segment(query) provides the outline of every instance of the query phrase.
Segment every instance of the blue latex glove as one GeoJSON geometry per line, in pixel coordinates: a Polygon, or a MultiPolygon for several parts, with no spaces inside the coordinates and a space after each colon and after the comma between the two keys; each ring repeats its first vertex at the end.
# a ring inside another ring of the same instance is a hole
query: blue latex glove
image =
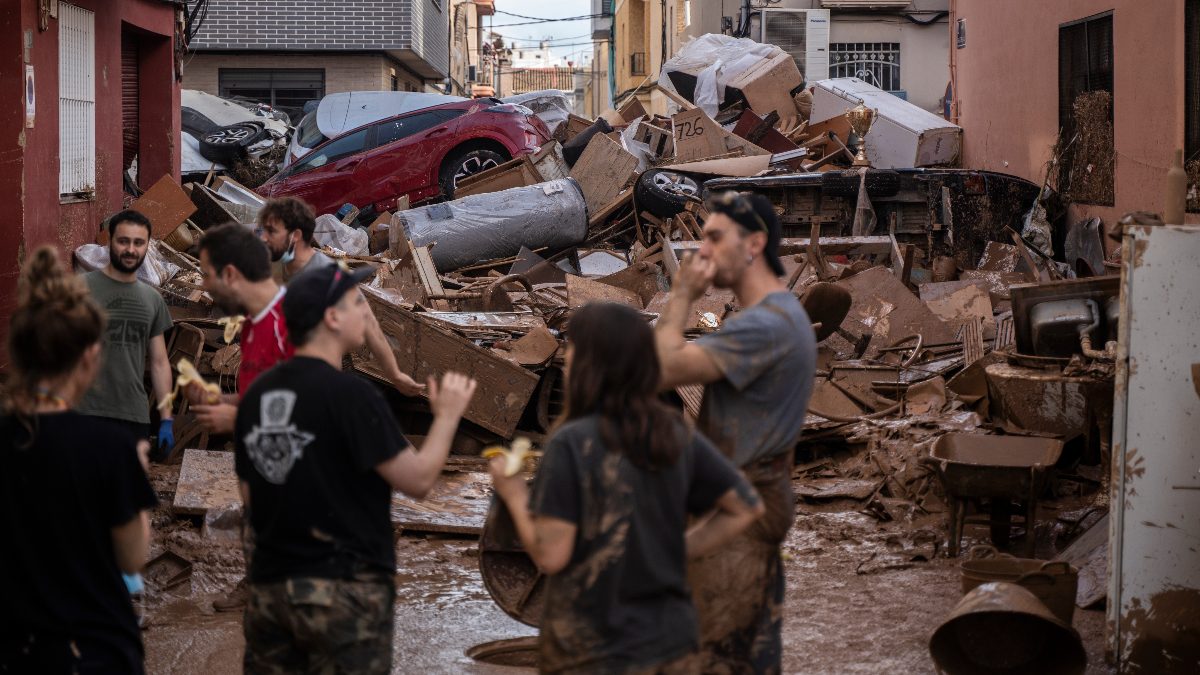
{"type": "Polygon", "coordinates": [[[157,436],[158,446],[158,454],[164,456],[171,452],[175,444],[175,439],[173,429],[173,419],[163,419],[160,424],[157,436]]]}

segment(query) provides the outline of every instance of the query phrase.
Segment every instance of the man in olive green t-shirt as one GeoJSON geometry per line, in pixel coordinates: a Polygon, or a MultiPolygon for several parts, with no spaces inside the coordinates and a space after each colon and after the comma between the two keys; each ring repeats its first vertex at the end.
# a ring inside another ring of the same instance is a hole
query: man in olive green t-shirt
{"type": "MultiPolygon", "coordinates": [[[[93,297],[106,312],[108,319],[99,372],[91,388],[77,407],[80,413],[110,419],[128,428],[140,439],[149,436],[150,406],[143,383],[147,354],[150,358],[150,371],[156,402],[164,399],[171,392],[172,376],[163,334],[173,325],[165,301],[153,287],[138,280],[136,274],[147,254],[151,229],[150,221],[138,211],[128,210],[114,215],[109,222],[110,265],[84,275],[93,297]]],[[[163,410],[157,436],[159,455],[169,452],[174,443],[171,410],[163,410]]]]}

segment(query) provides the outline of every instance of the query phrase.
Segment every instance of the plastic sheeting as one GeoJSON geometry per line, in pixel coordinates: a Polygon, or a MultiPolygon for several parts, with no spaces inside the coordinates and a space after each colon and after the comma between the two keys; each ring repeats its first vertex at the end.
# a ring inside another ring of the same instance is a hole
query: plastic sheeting
{"type": "Polygon", "coordinates": [[[707,114],[715,118],[724,95],[726,84],[751,68],[784,52],[777,46],[719,34],[704,34],[685,43],[677,54],[663,64],[658,82],[660,87],[679,94],[669,76],[670,72],[681,72],[697,77],[693,102],[707,114]]]}
{"type": "MultiPolygon", "coordinates": [[[[157,288],[173,277],[180,270],[178,266],[168,261],[157,249],[157,243],[152,241],[149,247],[143,264],[137,271],[136,275],[139,280],[157,288]]],[[[110,263],[109,247],[96,244],[85,244],[75,249],[75,256],[78,266],[88,272],[102,269],[110,263]]]]}
{"type": "Polygon", "coordinates": [[[417,246],[430,246],[431,257],[439,270],[448,271],[483,261],[513,256],[524,246],[533,249],[548,247],[552,249],[575,246],[583,242],[587,235],[588,219],[584,197],[575,179],[567,178],[497,192],[470,196],[449,202],[411,209],[398,213],[407,237],[417,246]]]}
{"type": "Polygon", "coordinates": [[[552,137],[560,125],[565,122],[572,110],[570,102],[566,95],[560,90],[542,90],[501,98],[502,102],[523,106],[533,111],[535,115],[544,122],[552,137]]]}
{"type": "Polygon", "coordinates": [[[334,215],[324,214],[317,217],[314,232],[314,238],[319,244],[331,247],[352,255],[361,256],[369,255],[369,234],[364,230],[343,224],[334,215]]]}

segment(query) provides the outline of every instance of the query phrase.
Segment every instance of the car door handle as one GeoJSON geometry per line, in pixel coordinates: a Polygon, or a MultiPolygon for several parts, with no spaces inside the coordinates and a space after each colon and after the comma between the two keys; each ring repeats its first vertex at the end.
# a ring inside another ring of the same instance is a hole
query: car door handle
{"type": "Polygon", "coordinates": [[[432,137],[444,134],[448,132],[448,129],[443,127],[443,128],[434,129],[427,134],[426,137],[432,137]]]}
{"type": "Polygon", "coordinates": [[[362,162],[361,158],[354,158],[346,162],[338,167],[337,172],[346,172],[354,170],[362,162]]]}

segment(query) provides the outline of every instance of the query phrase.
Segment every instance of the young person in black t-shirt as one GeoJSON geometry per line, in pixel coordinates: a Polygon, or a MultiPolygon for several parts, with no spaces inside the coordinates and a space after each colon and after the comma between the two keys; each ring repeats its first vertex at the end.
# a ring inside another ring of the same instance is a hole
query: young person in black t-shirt
{"type": "Polygon", "coordinates": [[[751,524],[763,512],[757,494],[713,445],[656,398],[659,370],[651,329],[637,312],[623,305],[589,304],[571,316],[568,326],[566,412],[548,443],[530,494],[522,476],[505,477],[503,458],[495,458],[489,466],[496,491],[510,511],[523,546],[547,578],[539,643],[542,672],[696,673],[697,622],[685,573],[685,558],[708,553],[751,524]],[[689,532],[688,516],[702,516],[689,532]]]}
{"type": "Polygon", "coordinates": [[[114,422],[82,415],[71,409],[83,397],[98,372],[105,318],[82,279],[64,272],[52,247],[36,249],[24,267],[8,338],[9,370],[6,407],[0,423],[0,537],[5,546],[0,558],[0,576],[7,584],[0,596],[0,673],[143,673],[143,651],[140,633],[122,574],[140,572],[148,554],[150,531],[148,512],[157,502],[146,475],[148,440],[137,441],[129,429],[114,422]]]}
{"type": "Polygon", "coordinates": [[[435,483],[446,460],[457,425],[475,390],[475,381],[458,374],[444,374],[440,386],[430,377],[428,395],[435,419],[419,452],[406,442],[383,397],[372,384],[340,371],[345,354],[363,345],[369,308],[357,285],[370,271],[354,272],[340,266],[329,266],[299,276],[289,287],[282,305],[288,332],[296,349],[294,357],[259,376],[240,400],[236,422],[236,469],[255,544],[249,571],[249,597],[244,624],[246,673],[348,672],[387,673],[391,670],[395,558],[390,508],[393,489],[418,498],[426,495],[435,483]]]}

